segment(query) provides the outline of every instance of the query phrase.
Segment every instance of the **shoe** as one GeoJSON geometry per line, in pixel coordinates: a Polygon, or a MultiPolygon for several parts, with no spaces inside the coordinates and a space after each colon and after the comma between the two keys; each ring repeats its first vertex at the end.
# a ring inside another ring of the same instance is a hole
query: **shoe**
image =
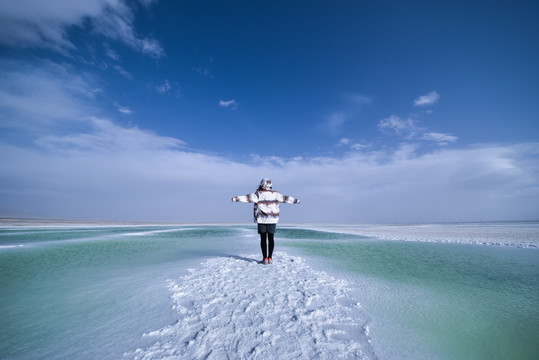
{"type": "Polygon", "coordinates": [[[270,259],[266,258],[263,260],[263,264],[265,265],[269,264],[269,260],[270,259]]]}
{"type": "Polygon", "coordinates": [[[272,258],[268,258],[268,264],[272,264],[272,258]]]}

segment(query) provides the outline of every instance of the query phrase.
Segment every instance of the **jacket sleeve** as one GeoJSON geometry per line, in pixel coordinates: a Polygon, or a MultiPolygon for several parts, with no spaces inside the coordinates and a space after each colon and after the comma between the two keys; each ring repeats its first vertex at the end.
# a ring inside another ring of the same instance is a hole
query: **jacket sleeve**
{"type": "Polygon", "coordinates": [[[300,200],[290,196],[279,194],[279,199],[278,197],[279,202],[290,204],[299,204],[300,202],[300,200]]]}
{"type": "Polygon", "coordinates": [[[233,202],[256,203],[258,202],[258,196],[254,193],[252,193],[252,194],[236,196],[231,199],[233,202]]]}

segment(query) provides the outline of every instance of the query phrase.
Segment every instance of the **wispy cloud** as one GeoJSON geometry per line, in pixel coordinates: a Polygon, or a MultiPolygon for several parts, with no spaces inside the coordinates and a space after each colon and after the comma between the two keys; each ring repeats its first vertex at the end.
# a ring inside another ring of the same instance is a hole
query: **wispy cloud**
{"type": "Polygon", "coordinates": [[[336,146],[342,146],[350,144],[351,140],[348,138],[342,138],[337,144],[336,146]]]}
{"type": "Polygon", "coordinates": [[[434,104],[438,102],[440,98],[440,95],[435,91],[433,91],[421,96],[414,100],[414,106],[421,106],[419,107],[425,106],[429,106],[434,104]]]}
{"type": "Polygon", "coordinates": [[[356,118],[360,112],[365,106],[370,105],[373,101],[371,97],[366,96],[359,94],[344,94],[341,99],[342,103],[339,110],[333,111],[326,116],[324,122],[321,127],[326,129],[334,134],[338,132],[346,122],[350,121],[356,118]]]}
{"type": "Polygon", "coordinates": [[[211,72],[209,68],[207,67],[194,67],[193,70],[194,71],[203,77],[207,78],[211,78],[213,77],[211,72]]]}
{"type": "Polygon", "coordinates": [[[123,114],[128,115],[132,114],[133,112],[132,110],[124,106],[122,106],[115,102],[116,103],[114,103],[118,111],[123,114]]]}
{"type": "Polygon", "coordinates": [[[387,131],[401,135],[409,138],[414,136],[418,129],[417,124],[417,120],[410,118],[403,119],[395,115],[390,116],[390,117],[382,119],[378,124],[378,128],[383,131],[387,131]]]}
{"type": "Polygon", "coordinates": [[[441,145],[447,145],[448,143],[452,143],[458,140],[458,137],[447,134],[440,133],[434,132],[429,132],[424,134],[423,133],[422,139],[439,143],[441,145]]]}
{"type": "Polygon", "coordinates": [[[167,92],[171,89],[171,86],[168,80],[165,80],[163,84],[157,86],[156,89],[160,94],[167,92]]]}
{"type": "MultiPolygon", "coordinates": [[[[446,147],[427,153],[419,153],[413,143],[395,149],[389,148],[350,152],[337,156],[297,157],[292,158],[258,157],[243,162],[190,149],[182,140],[132,126],[126,126],[115,120],[120,114],[102,115],[95,94],[97,81],[68,67],[45,63],[25,66],[2,63],[4,81],[0,82],[0,125],[4,131],[0,132],[0,215],[36,216],[122,220],[149,220],[195,222],[241,222],[250,220],[248,209],[231,203],[231,196],[255,190],[260,178],[270,176],[276,189],[302,199],[302,206],[282,208],[284,222],[340,222],[344,223],[521,219],[533,219],[539,211],[539,144],[484,144],[462,148],[446,147]],[[15,133],[29,141],[12,141],[15,133]],[[40,124],[38,129],[28,124],[40,124]]],[[[394,118],[386,121],[388,128],[407,128],[407,119],[394,118]]],[[[451,141],[448,135],[431,133],[430,138],[439,141],[451,141]]],[[[352,146],[354,142],[349,138],[341,138],[342,146],[352,146]]]]}
{"type": "MultiPolygon", "coordinates": [[[[127,127],[116,124],[114,120],[101,115],[103,111],[94,104],[99,88],[95,87],[96,81],[89,76],[74,71],[67,65],[58,65],[45,61],[37,65],[20,63],[0,62],[4,71],[3,76],[5,81],[0,82],[0,126],[5,130],[17,130],[18,134],[32,137],[34,143],[53,151],[67,152],[74,151],[120,150],[125,151],[157,149],[173,149],[186,146],[186,143],[178,139],[158,135],[150,131],[139,129],[136,125],[127,127]]],[[[121,113],[128,115],[134,113],[131,109],[114,101],[115,108],[121,113]]],[[[0,142],[6,137],[0,135],[0,142]]]]}
{"type": "Polygon", "coordinates": [[[60,65],[47,61],[37,62],[31,65],[27,63],[0,61],[0,66],[3,70],[0,86],[0,126],[13,126],[36,131],[45,126],[61,126],[65,124],[75,124],[88,114],[98,111],[93,102],[97,94],[101,91],[99,81],[82,72],[75,71],[68,65],[60,65]]]}
{"type": "Polygon", "coordinates": [[[238,104],[235,99],[234,99],[226,101],[222,100],[219,101],[219,106],[232,109],[233,110],[237,109],[238,105],[238,104]]]}
{"type": "Polygon", "coordinates": [[[154,3],[158,2],[158,0],[138,0],[140,3],[147,7],[148,7],[154,3]]]}
{"type": "Polygon", "coordinates": [[[120,126],[107,119],[89,116],[85,119],[86,123],[85,130],[63,135],[58,135],[53,133],[41,136],[35,142],[41,146],[45,147],[50,151],[66,154],[77,155],[83,153],[99,154],[117,152],[133,152],[177,149],[186,147],[186,143],[178,139],[158,135],[148,130],[143,130],[135,126],[129,127],[120,126]]]}
{"type": "Polygon", "coordinates": [[[111,49],[109,45],[107,43],[105,46],[105,55],[111,59],[117,62],[120,62],[120,57],[118,53],[115,50],[111,49]]]}
{"type": "Polygon", "coordinates": [[[348,114],[344,112],[336,112],[329,114],[326,119],[325,124],[329,129],[330,131],[334,133],[347,121],[348,121],[351,116],[348,114]]]}
{"type": "Polygon", "coordinates": [[[370,147],[369,145],[363,144],[357,142],[353,142],[351,139],[347,138],[343,138],[339,140],[339,142],[334,146],[339,147],[344,147],[355,151],[362,150],[366,149],[370,147]]]}
{"type": "Polygon", "coordinates": [[[144,53],[154,58],[154,59],[158,59],[166,55],[161,44],[157,40],[149,38],[138,39],[137,37],[133,37],[132,41],[130,42],[131,46],[135,49],[139,49],[144,53]]]}
{"type": "Polygon", "coordinates": [[[87,133],[42,137],[38,145],[47,146],[48,151],[10,146],[0,141],[0,151],[6,160],[0,163],[0,214],[29,211],[40,216],[124,220],[150,220],[192,222],[243,222],[249,219],[248,208],[231,205],[229,200],[231,196],[255,190],[260,178],[270,175],[277,190],[302,199],[302,206],[282,208],[284,222],[334,222],[339,223],[488,220],[532,219],[537,214],[539,199],[539,175],[535,160],[538,155],[539,144],[492,145],[456,150],[445,150],[418,156],[412,147],[386,151],[349,153],[345,156],[288,159],[258,157],[254,163],[241,163],[218,156],[181,150],[174,141],[139,129],[123,128],[106,121],[87,133]]]}
{"type": "Polygon", "coordinates": [[[370,145],[366,144],[359,143],[355,143],[351,145],[350,148],[354,150],[361,150],[366,149],[370,147],[370,145]]]}
{"type": "MultiPolygon", "coordinates": [[[[0,1],[0,43],[14,47],[26,47],[49,48],[66,55],[71,51],[75,49],[75,45],[70,41],[67,35],[67,28],[74,26],[81,26],[85,20],[89,20],[95,32],[102,34],[109,39],[121,42],[136,50],[154,58],[162,58],[165,54],[163,48],[157,40],[139,36],[133,28],[134,16],[132,8],[120,0],[94,0],[82,1],[60,0],[52,2],[45,2],[37,0],[21,0],[17,1],[0,1]]],[[[109,56],[115,57],[113,53],[108,52],[109,56]]]]}
{"type": "Polygon", "coordinates": [[[118,65],[114,65],[114,69],[123,76],[127,79],[130,80],[132,79],[132,75],[122,67],[118,65]]]}
{"type": "Polygon", "coordinates": [[[429,131],[426,128],[419,126],[419,121],[412,118],[403,119],[395,115],[383,119],[379,122],[378,126],[381,131],[401,136],[407,140],[422,140],[434,142],[441,146],[445,146],[458,140],[458,137],[453,135],[429,131]]]}

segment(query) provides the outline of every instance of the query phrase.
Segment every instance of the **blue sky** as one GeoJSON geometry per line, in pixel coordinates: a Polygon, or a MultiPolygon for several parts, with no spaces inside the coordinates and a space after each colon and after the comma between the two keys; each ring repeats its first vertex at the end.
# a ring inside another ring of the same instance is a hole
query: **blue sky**
{"type": "Polygon", "coordinates": [[[301,198],[302,205],[283,208],[283,220],[291,222],[392,222],[518,220],[536,219],[539,211],[539,59],[537,1],[498,2],[352,1],[183,1],[59,0],[47,3],[35,0],[0,3],[0,152],[0,215],[84,219],[156,221],[249,222],[250,209],[229,202],[231,196],[254,191],[261,177],[271,177],[278,191],[301,198]]]}

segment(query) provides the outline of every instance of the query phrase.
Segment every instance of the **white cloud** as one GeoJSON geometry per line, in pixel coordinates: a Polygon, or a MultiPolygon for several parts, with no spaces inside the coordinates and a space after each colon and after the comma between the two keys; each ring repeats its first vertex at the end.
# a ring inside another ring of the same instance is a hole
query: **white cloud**
{"type": "Polygon", "coordinates": [[[338,132],[345,123],[357,117],[362,109],[373,102],[372,98],[358,94],[346,94],[342,96],[343,105],[341,105],[341,109],[332,112],[326,117],[324,122],[321,127],[325,130],[329,129],[330,132],[334,133],[338,132]]]}
{"type": "MultiPolygon", "coordinates": [[[[3,62],[3,80],[0,84],[0,125],[4,131],[0,133],[0,215],[90,219],[175,221],[184,222],[250,222],[252,208],[230,202],[232,196],[254,191],[262,177],[270,176],[277,190],[302,199],[300,206],[282,206],[282,222],[336,223],[488,220],[518,220],[535,218],[539,212],[539,144],[481,145],[460,149],[441,148],[434,152],[419,154],[413,144],[391,149],[351,152],[338,156],[281,158],[254,156],[250,162],[234,161],[224,157],[191,150],[183,141],[133,126],[123,126],[112,118],[100,115],[100,108],[94,105],[96,84],[90,77],[71,71],[69,67],[43,63],[36,67],[11,66],[3,62]],[[26,141],[13,140],[13,133],[23,134],[26,141]]],[[[400,120],[386,123],[399,128],[400,120]]]]}
{"type": "Polygon", "coordinates": [[[0,66],[3,70],[0,85],[0,126],[13,127],[35,131],[45,126],[62,126],[66,124],[74,124],[89,113],[98,112],[93,104],[96,94],[100,92],[100,84],[92,77],[82,72],[76,72],[67,65],[60,65],[45,61],[30,65],[29,64],[0,61],[0,66]]]}
{"type": "Polygon", "coordinates": [[[118,65],[115,65],[114,68],[115,70],[127,79],[130,80],[132,79],[132,75],[122,67],[118,65]]]}
{"type": "Polygon", "coordinates": [[[349,154],[345,156],[289,159],[259,157],[252,163],[235,162],[222,157],[187,151],[178,148],[174,140],[140,130],[123,128],[106,121],[99,120],[93,133],[43,138],[40,144],[47,147],[48,151],[15,147],[0,143],[0,151],[6,160],[0,163],[0,214],[123,220],[153,220],[187,222],[250,222],[250,208],[229,202],[232,196],[254,191],[261,177],[270,176],[277,190],[302,199],[301,206],[282,206],[282,222],[337,223],[392,222],[533,219],[539,209],[539,173],[537,159],[539,144],[494,145],[416,155],[411,147],[390,151],[349,154]]]}
{"type": "Polygon", "coordinates": [[[352,143],[352,140],[348,138],[343,138],[334,146],[339,147],[345,146],[349,148],[349,149],[356,150],[362,150],[370,147],[367,145],[359,143],[352,143]]]}
{"type": "Polygon", "coordinates": [[[349,115],[343,112],[334,112],[327,117],[326,124],[329,129],[333,132],[335,132],[349,119],[349,115]]]}
{"type": "Polygon", "coordinates": [[[427,132],[425,128],[418,126],[418,121],[411,118],[404,119],[395,115],[383,119],[379,122],[378,126],[380,130],[396,134],[403,137],[408,140],[421,140],[437,142],[438,144],[443,146],[458,140],[458,137],[452,135],[435,132],[427,132]]]}
{"type": "Polygon", "coordinates": [[[446,145],[450,143],[454,142],[458,140],[458,137],[446,134],[434,132],[429,132],[424,134],[423,133],[422,139],[430,141],[438,142],[441,145],[446,145]]]}
{"type": "Polygon", "coordinates": [[[141,48],[142,52],[156,59],[162,58],[165,54],[164,50],[160,43],[157,40],[148,38],[139,39],[135,37],[132,40],[131,44],[134,49],[141,48]]]}
{"type": "Polygon", "coordinates": [[[351,145],[350,148],[354,150],[360,150],[365,149],[371,147],[368,145],[359,143],[355,143],[351,145]]]}
{"type": "MultiPolygon", "coordinates": [[[[75,46],[69,39],[67,32],[70,26],[81,26],[84,21],[88,19],[92,25],[93,31],[101,34],[110,39],[121,42],[136,50],[155,58],[164,57],[164,51],[159,42],[154,39],[141,37],[137,35],[133,27],[134,19],[133,10],[121,0],[90,0],[82,1],[58,0],[53,2],[37,0],[20,0],[16,1],[0,1],[0,43],[15,47],[30,47],[49,48],[67,55],[75,46]]],[[[109,52],[109,56],[115,56],[109,52]]]]}
{"type": "Polygon", "coordinates": [[[171,86],[168,80],[165,80],[164,83],[156,87],[156,89],[160,94],[167,92],[171,89],[171,86]]]}
{"type": "Polygon", "coordinates": [[[208,78],[212,78],[212,75],[210,69],[206,67],[194,67],[193,70],[197,73],[203,77],[208,78]]]}
{"type": "Polygon", "coordinates": [[[120,152],[134,152],[132,153],[160,150],[172,150],[186,147],[186,143],[180,140],[173,138],[164,136],[160,136],[150,131],[140,129],[137,127],[126,127],[120,126],[107,119],[94,117],[89,117],[85,119],[86,123],[86,130],[64,135],[51,134],[40,136],[36,141],[37,144],[46,148],[59,154],[69,155],[94,154],[92,155],[120,152]]]}
{"type": "Polygon", "coordinates": [[[119,112],[126,115],[130,115],[134,112],[132,110],[126,107],[122,106],[115,102],[116,103],[114,103],[119,112]]]}
{"type": "Polygon", "coordinates": [[[440,97],[440,95],[435,91],[433,91],[419,97],[414,101],[414,105],[417,106],[427,106],[432,105],[439,101],[440,97]]]}
{"type": "Polygon", "coordinates": [[[234,99],[226,101],[222,100],[219,101],[219,106],[233,109],[233,110],[237,109],[238,104],[237,103],[235,99],[234,99]]]}
{"type": "Polygon", "coordinates": [[[105,46],[105,52],[106,56],[113,60],[117,62],[120,62],[120,57],[118,53],[115,50],[111,49],[109,45],[107,43],[105,46]]]}
{"type": "Polygon", "coordinates": [[[159,0],[138,0],[141,4],[147,7],[148,7],[154,3],[155,3],[159,0]]]}
{"type": "Polygon", "coordinates": [[[65,28],[72,25],[80,25],[84,17],[96,17],[101,12],[102,2],[97,0],[80,2],[67,1],[45,2],[37,0],[21,0],[19,1],[0,1],[0,22],[4,25],[0,26],[0,42],[12,46],[50,47],[60,51],[74,48],[73,44],[68,40],[65,28]]]}
{"type": "Polygon", "coordinates": [[[417,125],[417,121],[411,118],[403,119],[395,115],[383,119],[379,122],[378,126],[380,130],[393,132],[400,135],[404,135],[408,137],[412,137],[418,129],[417,125]]]}

